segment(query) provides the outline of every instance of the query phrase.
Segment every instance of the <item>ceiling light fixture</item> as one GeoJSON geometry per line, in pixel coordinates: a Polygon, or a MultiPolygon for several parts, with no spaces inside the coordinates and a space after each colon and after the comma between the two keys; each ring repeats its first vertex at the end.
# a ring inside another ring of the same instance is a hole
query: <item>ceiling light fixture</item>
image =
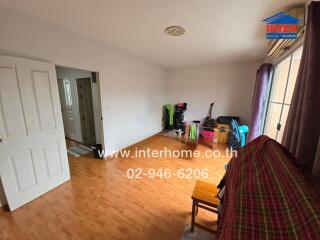
{"type": "Polygon", "coordinates": [[[175,37],[183,35],[185,33],[185,29],[183,27],[179,26],[170,26],[166,28],[165,27],[165,32],[170,35],[172,36],[176,36],[175,37]]]}

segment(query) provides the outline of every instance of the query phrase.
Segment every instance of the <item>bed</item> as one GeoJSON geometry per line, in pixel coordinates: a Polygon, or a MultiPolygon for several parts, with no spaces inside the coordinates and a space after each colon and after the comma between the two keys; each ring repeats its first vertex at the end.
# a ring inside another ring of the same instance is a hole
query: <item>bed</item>
{"type": "Polygon", "coordinates": [[[217,239],[278,239],[320,239],[320,203],[318,195],[314,187],[303,172],[302,167],[294,157],[283,147],[280,144],[266,136],[261,136],[240,149],[237,156],[232,159],[229,163],[225,178],[225,191],[222,204],[222,214],[219,215],[218,226],[217,239]]]}

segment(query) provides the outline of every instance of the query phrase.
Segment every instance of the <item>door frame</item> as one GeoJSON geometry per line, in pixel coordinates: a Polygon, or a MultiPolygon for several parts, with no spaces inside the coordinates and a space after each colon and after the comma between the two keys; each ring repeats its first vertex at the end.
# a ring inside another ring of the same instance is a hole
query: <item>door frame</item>
{"type": "MultiPolygon", "coordinates": [[[[55,66],[56,67],[61,67],[75,69],[91,72],[92,74],[92,72],[96,73],[96,81],[98,89],[98,100],[100,108],[100,113],[99,111],[100,117],[100,127],[99,125],[101,140],[102,149],[104,152],[105,148],[104,129],[103,122],[104,120],[102,112],[102,101],[101,90],[100,71],[81,68],[72,66],[64,65],[53,63],[55,66]]],[[[97,132],[94,133],[97,135],[97,132]]]]}
{"type": "MultiPolygon", "coordinates": [[[[277,66],[282,62],[288,58],[290,58],[288,72],[286,81],[284,94],[282,102],[278,103],[281,104],[281,109],[279,117],[278,124],[280,124],[283,116],[283,109],[285,105],[290,105],[289,106],[292,104],[286,104],[285,101],[286,93],[287,95],[288,85],[289,81],[292,69],[291,70],[293,60],[293,56],[295,52],[299,50],[303,46],[303,42],[301,42],[292,49],[289,51],[275,62],[272,67],[270,76],[269,76],[271,80],[269,85],[268,88],[268,94],[266,102],[266,106],[264,110],[263,118],[262,119],[263,123],[262,134],[265,134],[265,128],[267,119],[267,115],[269,108],[272,89],[274,83],[275,71],[277,66]]],[[[275,140],[278,141],[278,138],[280,130],[278,128],[277,131],[275,140]]],[[[284,128],[285,126],[280,125],[281,128],[284,128]]]]}
{"type": "Polygon", "coordinates": [[[92,112],[92,120],[90,125],[92,124],[94,125],[89,127],[94,129],[94,142],[96,142],[96,129],[94,119],[95,121],[94,110],[92,94],[93,93],[92,84],[92,78],[87,77],[85,78],[77,78],[76,81],[77,91],[79,106],[80,121],[81,125],[82,139],[84,144],[88,144],[88,142],[92,142],[88,139],[87,124],[86,125],[88,119],[86,117],[87,112],[88,114],[89,108],[92,112]],[[87,96],[85,100],[83,94],[83,93],[84,86],[88,87],[89,89],[90,95],[89,97],[87,96]],[[90,105],[89,107],[85,107],[85,103],[90,105]],[[86,86],[84,83],[88,84],[90,84],[86,86]],[[87,110],[85,113],[85,109],[87,110]],[[81,82],[84,81],[83,83],[81,82]]]}

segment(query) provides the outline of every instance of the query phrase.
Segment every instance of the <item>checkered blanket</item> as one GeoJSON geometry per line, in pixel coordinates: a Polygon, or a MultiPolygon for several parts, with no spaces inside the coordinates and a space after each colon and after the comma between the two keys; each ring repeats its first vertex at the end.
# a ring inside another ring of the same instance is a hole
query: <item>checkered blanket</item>
{"type": "Polygon", "coordinates": [[[233,158],[229,163],[226,175],[225,192],[222,209],[223,213],[219,217],[217,239],[227,240],[228,239],[278,239],[320,239],[320,202],[315,193],[314,188],[312,188],[298,167],[297,162],[288,151],[275,141],[265,136],[261,136],[244,147],[239,150],[238,156],[233,158]]]}

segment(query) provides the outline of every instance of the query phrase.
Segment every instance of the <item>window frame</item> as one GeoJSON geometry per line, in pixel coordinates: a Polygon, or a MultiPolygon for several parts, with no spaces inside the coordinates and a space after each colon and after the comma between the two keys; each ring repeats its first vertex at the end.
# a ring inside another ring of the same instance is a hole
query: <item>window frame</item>
{"type": "MultiPolygon", "coordinates": [[[[265,131],[266,124],[268,112],[270,104],[270,103],[279,104],[281,105],[281,109],[279,119],[277,124],[281,124],[280,123],[282,119],[283,115],[284,106],[289,106],[292,104],[285,103],[286,95],[287,95],[288,85],[292,69],[291,70],[293,59],[293,54],[301,47],[303,47],[303,41],[302,43],[298,44],[293,48],[285,54],[278,58],[273,65],[272,68],[270,76],[271,80],[269,85],[268,88],[268,96],[266,101],[266,105],[264,111],[263,117],[263,121],[262,134],[266,134],[265,131]],[[272,88],[275,80],[274,78],[275,74],[274,73],[276,68],[281,62],[285,61],[290,56],[290,60],[288,72],[285,87],[285,89],[282,102],[280,102],[270,101],[272,88]]],[[[278,141],[278,138],[280,130],[277,129],[275,140],[278,141]]],[[[280,127],[282,128],[286,126],[285,125],[280,127]]]]}

